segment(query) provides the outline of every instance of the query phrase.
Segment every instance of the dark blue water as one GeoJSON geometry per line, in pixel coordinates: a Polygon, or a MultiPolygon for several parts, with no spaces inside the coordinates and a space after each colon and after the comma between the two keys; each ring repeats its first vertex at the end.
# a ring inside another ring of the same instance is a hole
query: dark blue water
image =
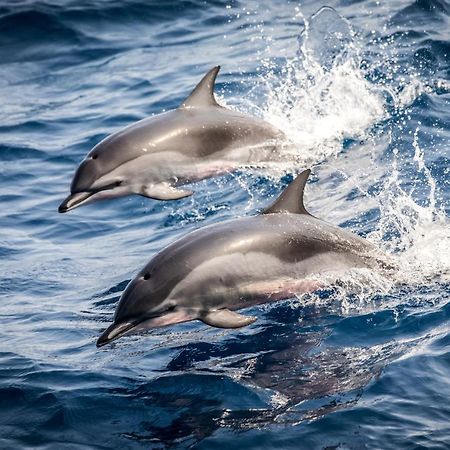
{"type": "Polygon", "coordinates": [[[22,0],[0,4],[0,195],[1,315],[0,448],[61,449],[101,448],[296,449],[450,449],[450,172],[450,4],[441,0],[399,1],[333,1],[328,4],[336,9],[310,18],[320,6],[317,2],[255,1],[36,1],[22,0]],[[206,71],[217,63],[223,65],[216,88],[221,102],[272,121],[297,142],[296,152],[315,173],[307,191],[307,204],[315,215],[367,237],[395,258],[401,270],[394,280],[379,279],[375,274],[355,274],[341,284],[313,295],[252,309],[258,322],[241,330],[217,330],[195,322],[125,338],[99,350],[94,342],[112,318],[118,298],[129,280],[153,254],[184,232],[229,218],[255,213],[289,182],[289,162],[266,173],[239,173],[197,183],[194,197],[166,204],[135,196],[96,203],[60,216],[56,208],[67,194],[73,172],[88,150],[104,136],[148,115],[176,107],[206,71]]]}

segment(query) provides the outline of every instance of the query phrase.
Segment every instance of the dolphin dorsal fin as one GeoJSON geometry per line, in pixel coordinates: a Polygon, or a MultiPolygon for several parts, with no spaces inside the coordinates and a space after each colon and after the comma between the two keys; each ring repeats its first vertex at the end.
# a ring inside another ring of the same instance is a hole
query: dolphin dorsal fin
{"type": "Polygon", "coordinates": [[[271,206],[262,211],[262,214],[284,213],[301,214],[305,214],[310,215],[310,213],[305,209],[303,199],[305,186],[308,178],[312,170],[308,169],[298,175],[288,186],[271,206]]]}
{"type": "Polygon", "coordinates": [[[220,66],[216,66],[207,73],[197,85],[191,93],[184,101],[179,108],[205,107],[210,106],[218,106],[214,96],[214,91],[215,81],[218,73],[220,69],[220,66]]]}

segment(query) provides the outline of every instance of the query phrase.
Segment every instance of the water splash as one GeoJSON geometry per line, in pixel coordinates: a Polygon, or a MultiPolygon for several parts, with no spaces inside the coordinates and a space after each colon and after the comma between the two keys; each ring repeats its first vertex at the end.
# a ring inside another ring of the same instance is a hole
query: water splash
{"type": "MultiPolygon", "coordinates": [[[[407,191],[402,180],[405,175],[398,170],[398,155],[394,150],[393,161],[386,164],[386,154],[397,134],[404,134],[411,126],[411,113],[413,102],[422,94],[439,94],[434,87],[436,82],[429,79],[434,67],[417,64],[415,52],[410,64],[401,59],[406,48],[399,48],[398,40],[408,32],[367,38],[355,31],[350,23],[332,8],[324,7],[307,19],[297,7],[293,20],[305,26],[298,39],[298,52],[284,59],[269,58],[262,61],[263,85],[256,86],[259,104],[261,91],[266,92],[266,102],[259,110],[260,115],[284,131],[295,145],[285,150],[288,162],[271,165],[265,175],[275,180],[284,173],[317,164],[316,172],[327,166],[340,173],[349,182],[341,189],[356,188],[369,202],[356,202],[352,197],[352,211],[362,206],[361,217],[371,206],[380,211],[370,226],[373,230],[366,236],[395,260],[398,270],[394,277],[363,270],[353,270],[337,283],[332,291],[300,297],[297,304],[314,302],[318,307],[328,304],[346,314],[371,310],[381,307],[373,297],[383,297],[382,307],[394,307],[405,298],[389,294],[400,285],[412,283],[417,286],[439,278],[447,279],[450,270],[448,218],[436,202],[436,183],[425,161],[419,142],[419,128],[415,130],[413,146],[416,171],[407,178],[421,178],[428,187],[429,196],[425,205],[418,203],[413,191],[407,191]],[[369,172],[336,156],[350,146],[357,166],[376,164],[369,172]],[[371,161],[365,160],[367,153],[371,153],[371,161]],[[358,141],[364,141],[364,145],[353,145],[358,141]]],[[[255,204],[255,186],[250,186],[245,176],[239,175],[238,182],[249,194],[248,209],[255,204]]],[[[244,105],[244,109],[257,108],[253,105],[244,105]]],[[[268,47],[273,42],[268,38],[268,47]]]]}
{"type": "Polygon", "coordinates": [[[360,45],[349,23],[332,8],[323,7],[309,19],[305,19],[301,12],[297,10],[296,19],[304,21],[305,27],[299,38],[299,52],[292,58],[287,60],[281,72],[268,61],[264,63],[267,70],[266,82],[268,93],[268,99],[263,116],[284,131],[295,144],[295,151],[302,154],[304,158],[317,163],[327,158],[338,155],[342,148],[342,143],[345,138],[357,139],[366,136],[371,127],[386,116],[383,90],[368,81],[361,66],[362,60],[360,45]]]}
{"type": "MultiPolygon", "coordinates": [[[[303,156],[305,164],[322,164],[342,152],[345,140],[368,140],[379,141],[377,125],[383,123],[384,134],[389,136],[385,148],[392,144],[393,129],[402,133],[409,126],[411,105],[421,94],[433,92],[433,85],[421,68],[413,65],[400,72],[399,56],[394,35],[385,39],[377,38],[371,42],[373,52],[379,56],[369,63],[363,51],[363,44],[351,25],[332,8],[324,7],[307,20],[298,8],[294,19],[304,22],[304,29],[299,38],[299,50],[295,56],[287,59],[280,72],[279,64],[268,60],[263,63],[268,74],[265,79],[268,96],[263,114],[266,119],[282,129],[295,144],[292,151],[303,156]],[[395,116],[403,119],[390,121],[395,116]]],[[[438,206],[436,200],[436,182],[425,162],[424,153],[419,144],[419,128],[415,129],[413,142],[414,158],[417,169],[415,176],[422,179],[428,187],[429,195],[425,207],[414,198],[414,188],[409,192],[405,190],[397,165],[398,154],[394,151],[393,167],[385,166],[389,174],[382,182],[382,187],[374,193],[360,188],[364,195],[378,204],[380,215],[376,229],[367,237],[389,255],[393,256],[400,270],[394,279],[368,271],[353,271],[335,288],[330,296],[316,296],[315,303],[330,302],[330,297],[338,302],[343,311],[350,312],[357,308],[366,309],[372,307],[374,293],[385,295],[401,283],[423,284],[431,280],[448,279],[450,272],[450,226],[443,208],[438,206]]],[[[344,164],[342,172],[358,186],[357,176],[347,175],[344,164]]],[[[385,300],[391,306],[389,296],[385,300]]],[[[357,145],[352,151],[358,151],[357,145]]],[[[368,150],[361,146],[359,150],[368,150]]]]}
{"type": "Polygon", "coordinates": [[[425,205],[419,204],[414,197],[414,186],[409,192],[403,188],[398,166],[398,152],[395,148],[391,172],[385,181],[382,189],[377,198],[380,206],[380,212],[379,229],[369,237],[387,252],[396,256],[400,267],[399,277],[404,283],[421,284],[433,281],[445,281],[450,279],[450,224],[443,207],[438,205],[436,199],[436,182],[424,161],[424,152],[419,145],[419,128],[416,128],[412,145],[414,150],[414,155],[413,159],[417,166],[417,174],[421,176],[429,190],[428,199],[425,205]]]}
{"type": "MultiPolygon", "coordinates": [[[[418,288],[435,286],[450,281],[450,222],[443,205],[439,205],[436,198],[436,181],[425,162],[424,150],[420,147],[419,133],[420,129],[416,127],[412,144],[414,152],[413,160],[417,168],[416,176],[421,179],[420,186],[428,191],[426,201],[418,201],[415,194],[416,182],[408,191],[404,186],[398,166],[398,151],[394,148],[392,166],[380,188],[374,195],[362,190],[363,194],[376,202],[380,214],[375,230],[366,237],[389,256],[395,266],[395,270],[384,273],[366,269],[354,269],[338,277],[330,274],[329,280],[332,289],[299,297],[294,304],[295,307],[302,307],[312,302],[319,308],[323,307],[345,315],[375,311],[381,308],[395,310],[399,305],[412,304],[416,307],[433,307],[447,299],[437,295],[430,300],[429,292],[422,293],[418,288]],[[411,294],[405,297],[406,290],[411,294]]],[[[321,281],[328,281],[322,275],[321,281]]]]}

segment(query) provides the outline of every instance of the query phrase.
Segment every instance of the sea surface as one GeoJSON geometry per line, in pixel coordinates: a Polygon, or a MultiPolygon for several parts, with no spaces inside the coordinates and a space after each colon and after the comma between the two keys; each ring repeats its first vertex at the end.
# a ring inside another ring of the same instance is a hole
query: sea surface
{"type": "Polygon", "coordinates": [[[0,11],[0,449],[450,449],[450,3],[443,0],[293,2],[285,1],[3,0],[0,11]],[[250,309],[259,320],[240,330],[218,330],[196,321],[125,338],[97,350],[95,340],[111,321],[119,296],[129,281],[156,252],[181,235],[208,224],[259,212],[289,183],[293,172],[308,167],[314,172],[306,191],[306,205],[314,215],[366,237],[394,258],[400,270],[390,280],[369,272],[347,273],[341,282],[317,293],[250,309]],[[216,90],[220,103],[263,118],[284,130],[297,146],[284,162],[260,171],[243,171],[192,184],[195,196],[172,202],[159,202],[136,196],[90,204],[60,215],[56,208],[68,193],[74,171],[87,152],[105,136],[144,117],[177,107],[207,70],[221,64],[216,90]]]}

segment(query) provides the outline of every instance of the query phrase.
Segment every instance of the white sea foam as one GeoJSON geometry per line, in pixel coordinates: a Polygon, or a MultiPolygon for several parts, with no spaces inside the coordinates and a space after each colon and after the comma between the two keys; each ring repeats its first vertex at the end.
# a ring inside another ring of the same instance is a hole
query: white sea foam
{"type": "Polygon", "coordinates": [[[433,295],[433,286],[450,281],[450,220],[446,215],[443,206],[439,206],[436,199],[436,181],[425,163],[423,151],[420,146],[419,129],[417,128],[414,135],[413,145],[417,174],[422,179],[421,186],[429,193],[426,201],[419,202],[415,197],[414,187],[408,190],[403,186],[398,166],[398,153],[394,150],[394,160],[381,188],[372,198],[378,205],[380,213],[376,229],[366,237],[393,259],[396,269],[387,275],[366,269],[354,269],[340,276],[338,283],[335,276],[331,275],[330,284],[333,288],[331,295],[327,296],[313,294],[299,297],[297,307],[313,301],[317,306],[330,306],[345,314],[352,314],[356,312],[367,312],[381,307],[395,309],[397,305],[413,302],[416,308],[422,303],[427,308],[448,301],[440,295],[433,295]],[[406,298],[398,292],[407,286],[406,290],[411,292],[416,299],[406,298]],[[422,286],[428,288],[424,295],[414,289],[422,286]]]}
{"type": "Polygon", "coordinates": [[[269,68],[265,81],[267,85],[268,97],[263,113],[265,119],[282,129],[295,144],[295,151],[309,161],[316,163],[338,154],[342,149],[342,143],[345,138],[357,139],[366,136],[371,127],[386,116],[384,90],[366,80],[364,71],[360,68],[362,59],[359,44],[350,25],[331,8],[322,8],[309,19],[305,19],[299,11],[297,15],[298,19],[303,19],[305,27],[299,38],[299,50],[295,57],[288,59],[280,74],[278,69],[271,70],[270,63],[266,63],[269,68]]]}
{"type": "Polygon", "coordinates": [[[387,252],[396,255],[400,268],[399,272],[401,281],[417,284],[428,283],[432,281],[446,281],[450,279],[450,222],[442,206],[438,206],[436,199],[436,182],[425,163],[423,151],[420,146],[419,137],[419,128],[416,128],[413,141],[414,155],[414,161],[417,166],[417,174],[422,176],[428,191],[428,198],[424,205],[419,204],[414,197],[414,188],[409,191],[403,188],[398,169],[398,153],[394,150],[394,157],[391,170],[377,199],[379,203],[381,215],[377,231],[371,234],[370,238],[387,252]]]}

